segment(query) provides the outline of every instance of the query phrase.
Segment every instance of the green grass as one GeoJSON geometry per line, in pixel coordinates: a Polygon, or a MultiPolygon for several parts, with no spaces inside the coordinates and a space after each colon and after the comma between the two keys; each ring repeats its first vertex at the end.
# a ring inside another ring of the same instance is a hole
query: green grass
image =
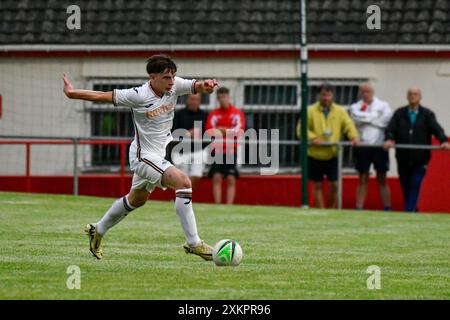
{"type": "Polygon", "coordinates": [[[0,193],[0,299],[450,299],[450,214],[414,214],[371,212],[334,211],[278,207],[194,205],[200,233],[203,239],[212,244],[223,238],[234,238],[242,245],[244,256],[241,265],[235,268],[218,267],[195,256],[185,254],[181,246],[184,238],[172,203],[151,201],[133,213],[106,235],[104,243],[104,260],[96,261],[88,251],[88,241],[82,230],[86,223],[98,221],[114,199],[11,193],[0,193]],[[67,268],[72,264],[81,268],[81,290],[70,290],[66,288],[67,268]],[[381,268],[381,290],[367,290],[367,267],[374,264],[381,268]]]}

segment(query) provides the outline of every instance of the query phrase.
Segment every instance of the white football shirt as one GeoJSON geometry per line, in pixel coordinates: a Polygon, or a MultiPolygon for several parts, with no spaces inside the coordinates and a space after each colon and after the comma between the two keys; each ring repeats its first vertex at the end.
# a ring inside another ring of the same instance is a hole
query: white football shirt
{"type": "Polygon", "coordinates": [[[365,143],[376,144],[382,144],[384,141],[384,131],[388,124],[392,116],[392,112],[388,103],[375,97],[370,105],[366,105],[363,109],[364,101],[360,100],[350,106],[350,115],[355,123],[360,135],[361,141],[365,143]]]}
{"type": "Polygon", "coordinates": [[[157,96],[151,87],[149,81],[140,86],[128,89],[114,89],[113,94],[113,102],[114,106],[130,107],[132,113],[135,131],[135,136],[131,148],[136,151],[136,157],[141,159],[141,154],[153,153],[164,157],[167,144],[173,140],[171,131],[174,115],[174,111],[177,101],[178,96],[194,93],[195,79],[187,80],[179,77],[175,77],[174,84],[171,90],[167,92],[161,97],[157,96]]]}

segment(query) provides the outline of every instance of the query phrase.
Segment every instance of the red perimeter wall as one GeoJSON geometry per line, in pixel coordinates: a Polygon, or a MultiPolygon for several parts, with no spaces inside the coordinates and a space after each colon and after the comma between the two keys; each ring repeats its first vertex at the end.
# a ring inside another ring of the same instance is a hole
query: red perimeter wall
{"type": "MultiPolygon", "coordinates": [[[[235,204],[266,205],[299,206],[301,197],[301,177],[297,175],[283,175],[279,176],[243,176],[238,180],[235,204]]],[[[0,176],[0,190],[9,191],[63,194],[72,194],[72,176],[33,176],[28,178],[23,176],[0,176]]],[[[443,181],[442,174],[430,169],[423,185],[419,209],[425,212],[445,212],[450,213],[450,202],[447,198],[450,194],[449,178],[448,173],[450,172],[447,168],[447,176],[443,181]],[[446,185],[442,182],[446,180],[446,185]]],[[[85,195],[111,197],[119,197],[127,192],[131,183],[131,175],[120,177],[116,175],[82,175],[79,179],[79,195],[85,195]]],[[[356,188],[358,180],[356,176],[345,176],[343,180],[343,207],[353,209],[354,205],[356,188]]],[[[204,178],[194,193],[194,202],[213,202],[210,179],[204,178]]],[[[402,211],[403,205],[403,199],[398,178],[389,178],[388,182],[391,189],[393,210],[402,211]]],[[[366,209],[383,209],[375,179],[370,180],[368,197],[366,201],[366,209]]],[[[151,199],[160,200],[171,200],[174,196],[174,192],[170,190],[163,191],[157,188],[151,195],[151,199]]],[[[312,205],[312,196],[310,191],[310,202],[312,205]]]]}
{"type": "MultiPolygon", "coordinates": [[[[241,176],[237,184],[236,204],[267,205],[300,206],[301,202],[301,177],[297,175],[279,175],[277,176],[241,176]]],[[[72,185],[73,181],[71,176],[32,176],[28,178],[24,176],[0,176],[0,190],[9,191],[62,194],[72,194],[73,190],[72,185]]],[[[122,178],[116,175],[80,175],[79,180],[79,194],[84,195],[110,197],[120,197],[127,192],[131,184],[131,174],[122,178]]],[[[354,208],[354,198],[357,182],[357,176],[350,176],[343,179],[343,207],[348,208],[354,208]]],[[[211,179],[203,178],[198,188],[194,190],[194,202],[213,202],[211,179]]],[[[370,189],[366,205],[367,209],[382,209],[375,180],[371,178],[370,189]]],[[[393,195],[392,205],[396,209],[401,210],[402,204],[398,179],[392,177],[389,181],[393,195]]],[[[161,200],[171,200],[174,196],[174,192],[170,190],[163,191],[157,188],[151,195],[150,199],[161,200]]],[[[312,195],[310,190],[310,201],[312,204],[312,195]]],[[[225,194],[225,183],[223,189],[225,194]]]]}
{"type": "MultiPolygon", "coordinates": [[[[297,175],[279,175],[277,176],[241,176],[237,183],[236,204],[265,205],[300,206],[301,192],[301,177],[297,175]]],[[[419,201],[419,211],[426,212],[450,213],[450,152],[442,151],[432,151],[432,158],[423,183],[419,201]]],[[[0,191],[11,191],[60,194],[73,194],[73,181],[71,176],[0,176],[0,191]]],[[[127,193],[131,184],[131,175],[120,176],[116,175],[81,175],[79,179],[79,194],[84,195],[110,197],[119,197],[127,193]]],[[[358,180],[357,176],[344,176],[343,181],[343,208],[354,209],[356,188],[358,180]]],[[[391,201],[393,210],[403,211],[403,197],[398,178],[388,178],[388,183],[391,189],[391,201]]],[[[213,202],[211,181],[203,177],[199,186],[194,192],[194,202],[213,202]]],[[[369,190],[365,208],[381,210],[382,206],[375,179],[371,178],[369,184],[369,190]]],[[[156,200],[171,200],[174,196],[174,192],[170,190],[163,191],[157,188],[150,197],[156,200]]],[[[313,203],[310,184],[310,204],[313,203]]]]}

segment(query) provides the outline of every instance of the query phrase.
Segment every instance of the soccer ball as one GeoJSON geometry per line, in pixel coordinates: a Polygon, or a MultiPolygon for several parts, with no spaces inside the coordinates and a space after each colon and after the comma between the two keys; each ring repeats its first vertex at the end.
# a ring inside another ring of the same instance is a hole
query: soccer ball
{"type": "Polygon", "coordinates": [[[243,256],[242,250],[239,244],[235,241],[231,239],[226,239],[218,241],[214,247],[213,254],[213,260],[217,266],[235,266],[239,265],[242,259],[242,254],[243,256]]]}

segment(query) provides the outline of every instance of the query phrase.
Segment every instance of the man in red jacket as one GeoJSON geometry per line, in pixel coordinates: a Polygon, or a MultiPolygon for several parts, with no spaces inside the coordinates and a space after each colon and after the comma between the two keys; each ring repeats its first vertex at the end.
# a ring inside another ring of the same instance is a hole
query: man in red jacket
{"type": "Polygon", "coordinates": [[[234,140],[234,137],[238,137],[245,130],[245,120],[243,112],[230,103],[230,93],[228,88],[222,87],[217,90],[217,97],[220,107],[212,111],[208,116],[206,124],[206,128],[208,135],[218,138],[226,139],[222,142],[213,142],[211,145],[211,152],[215,160],[212,165],[209,172],[209,176],[213,181],[213,194],[215,203],[221,203],[222,195],[222,180],[225,178],[227,182],[227,191],[226,204],[232,204],[234,200],[236,189],[236,179],[240,176],[236,166],[237,144],[234,140]],[[217,161],[217,159],[223,159],[223,161],[217,161]]]}

